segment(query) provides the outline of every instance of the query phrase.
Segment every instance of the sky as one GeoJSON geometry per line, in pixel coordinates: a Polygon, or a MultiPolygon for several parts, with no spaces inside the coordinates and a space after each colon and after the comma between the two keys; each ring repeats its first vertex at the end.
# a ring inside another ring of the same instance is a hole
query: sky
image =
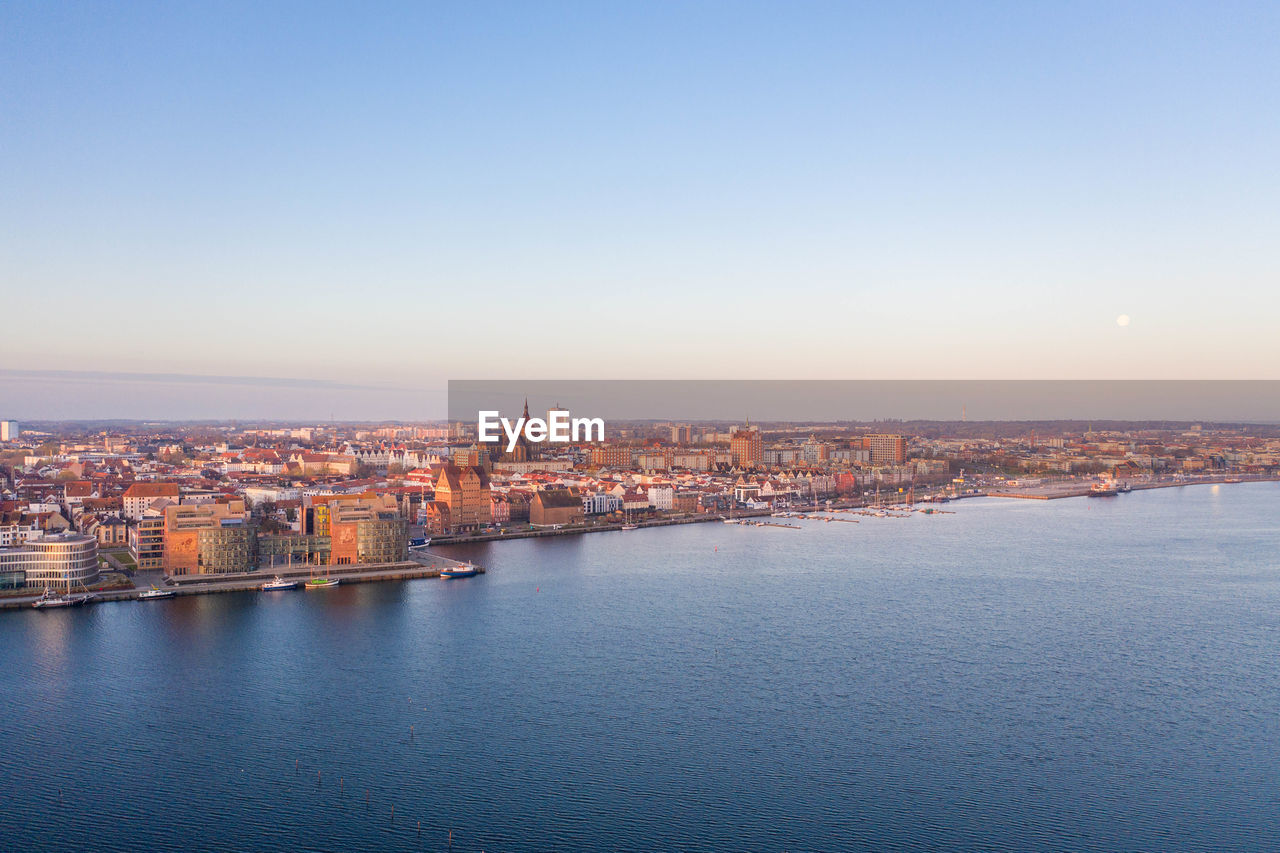
{"type": "Polygon", "coordinates": [[[1273,2],[623,3],[7,2],[0,9],[0,417],[429,417],[450,378],[1136,379],[1280,378],[1280,108],[1280,5],[1273,2]]]}

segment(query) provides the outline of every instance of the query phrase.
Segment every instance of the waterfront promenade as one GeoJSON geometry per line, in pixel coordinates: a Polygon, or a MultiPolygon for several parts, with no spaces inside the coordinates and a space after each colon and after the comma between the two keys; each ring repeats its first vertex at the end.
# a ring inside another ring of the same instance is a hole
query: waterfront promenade
{"type": "MultiPolygon", "coordinates": [[[[135,587],[125,589],[114,589],[95,592],[93,603],[138,600],[138,596],[154,584],[158,587],[181,596],[251,591],[277,576],[302,583],[317,575],[317,566],[299,566],[291,569],[281,567],[274,570],[216,576],[200,575],[171,578],[167,582],[157,573],[134,576],[135,587]]],[[[392,581],[440,577],[441,568],[461,564],[459,561],[426,552],[411,552],[411,560],[394,563],[323,567],[324,575],[338,579],[344,584],[392,581]]],[[[27,608],[41,596],[34,594],[27,596],[16,596],[0,600],[0,610],[27,608]]],[[[477,566],[479,573],[484,573],[484,568],[477,566]]]]}

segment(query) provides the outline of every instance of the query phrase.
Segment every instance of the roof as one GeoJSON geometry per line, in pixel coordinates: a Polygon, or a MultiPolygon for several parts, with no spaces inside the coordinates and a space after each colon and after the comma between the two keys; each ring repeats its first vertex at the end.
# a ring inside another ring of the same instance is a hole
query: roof
{"type": "Polygon", "coordinates": [[[555,508],[567,508],[576,507],[581,508],[582,504],[581,495],[575,490],[569,489],[540,490],[533,499],[539,501],[544,509],[555,508]]]}
{"type": "Polygon", "coordinates": [[[125,498],[150,498],[167,497],[178,498],[180,494],[178,483],[140,483],[134,482],[124,493],[125,498]]]}

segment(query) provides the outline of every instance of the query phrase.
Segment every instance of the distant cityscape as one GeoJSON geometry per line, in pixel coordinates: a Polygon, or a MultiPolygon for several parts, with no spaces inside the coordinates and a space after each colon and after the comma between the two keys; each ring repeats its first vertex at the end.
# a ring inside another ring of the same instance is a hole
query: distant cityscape
{"type": "Polygon", "coordinates": [[[604,441],[548,446],[521,439],[512,448],[476,442],[473,425],[442,422],[418,424],[34,424],[0,420],[0,596],[19,597],[47,589],[132,590],[141,582],[173,584],[334,567],[387,570],[422,559],[414,549],[425,544],[574,533],[837,508],[929,505],[974,495],[1049,498],[1201,482],[1274,478],[1280,474],[1280,429],[1272,425],[1142,423],[1010,422],[751,423],[612,422],[604,441]]]}

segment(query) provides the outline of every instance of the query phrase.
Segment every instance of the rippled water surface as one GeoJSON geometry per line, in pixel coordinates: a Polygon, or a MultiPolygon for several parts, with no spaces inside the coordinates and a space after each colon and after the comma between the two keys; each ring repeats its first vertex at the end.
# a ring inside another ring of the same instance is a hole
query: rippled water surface
{"type": "Polygon", "coordinates": [[[101,605],[74,612],[0,612],[1,850],[445,850],[470,851],[622,850],[811,851],[870,849],[1280,849],[1280,485],[1247,483],[1048,502],[975,500],[952,506],[956,514],[806,525],[803,531],[710,524],[494,544],[461,551],[491,568],[482,578],[101,605]]]}

